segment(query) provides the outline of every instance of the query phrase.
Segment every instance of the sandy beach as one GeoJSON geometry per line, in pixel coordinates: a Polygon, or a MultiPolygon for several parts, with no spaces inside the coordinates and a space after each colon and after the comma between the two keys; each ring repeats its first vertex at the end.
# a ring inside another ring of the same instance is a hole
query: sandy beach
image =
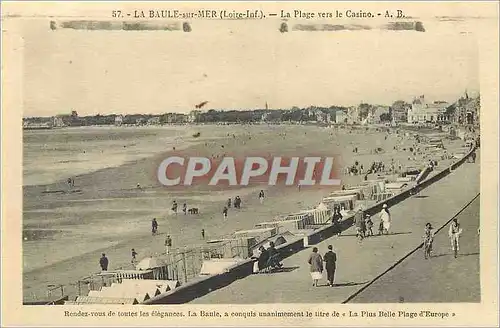
{"type": "MultiPolygon", "coordinates": [[[[295,187],[253,185],[243,188],[212,190],[198,186],[171,190],[159,184],[156,175],[159,163],[169,155],[222,156],[226,154],[241,154],[253,153],[276,156],[305,156],[313,154],[327,154],[338,159],[337,165],[342,168],[358,160],[366,168],[374,161],[399,161],[403,167],[422,167],[429,160],[420,155],[414,160],[408,160],[409,153],[400,149],[412,146],[415,141],[385,131],[341,130],[314,126],[268,125],[235,126],[205,126],[138,128],[110,128],[115,137],[109,138],[110,131],[89,128],[69,129],[71,137],[57,138],[50,134],[62,133],[51,131],[37,132],[25,139],[25,179],[30,181],[23,186],[23,286],[25,299],[44,299],[48,284],[61,284],[69,286],[80,278],[99,271],[98,261],[101,253],[105,253],[110,261],[110,270],[130,267],[130,249],[134,248],[139,253],[138,258],[162,253],[165,234],[172,235],[174,248],[204,244],[200,230],[205,229],[207,239],[230,234],[237,230],[253,228],[255,224],[285,214],[317,205],[322,197],[334,188],[303,187],[300,191],[295,187]],[[172,214],[170,210],[173,199],[181,206],[184,202],[201,210],[199,215],[172,214]],[[227,199],[238,195],[243,199],[243,207],[239,210],[230,209],[228,219],[224,221],[221,213],[227,199]],[[154,216],[158,220],[160,235],[151,236],[151,220],[154,216]],[[68,145],[58,158],[46,150],[60,147],[64,144],[68,145]],[[75,177],[75,192],[68,192],[67,177],[75,177]],[[267,192],[264,204],[259,204],[258,193],[261,188],[267,192]],[[39,157],[43,170],[33,164],[39,157]],[[378,154],[371,153],[379,147],[385,151],[378,154]],[[99,140],[99,136],[107,134],[106,141],[99,140]],[[199,139],[191,136],[200,131],[199,139]],[[359,152],[352,152],[356,146],[359,152]]],[[[342,184],[357,184],[364,176],[342,176],[342,184]]],[[[462,141],[445,141],[445,147],[451,151],[463,145],[462,141]]],[[[445,167],[446,160],[438,165],[445,167]]]]}

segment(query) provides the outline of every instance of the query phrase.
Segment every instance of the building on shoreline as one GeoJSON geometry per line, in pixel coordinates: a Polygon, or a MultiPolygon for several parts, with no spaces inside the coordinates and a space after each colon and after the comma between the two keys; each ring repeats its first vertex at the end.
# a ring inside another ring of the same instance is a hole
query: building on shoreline
{"type": "Polygon", "coordinates": [[[459,125],[479,125],[480,111],[480,97],[470,98],[466,90],[462,97],[455,103],[452,109],[453,113],[453,117],[452,122],[459,125]]]}
{"type": "Polygon", "coordinates": [[[123,123],[123,115],[119,114],[121,115],[117,115],[115,118],[114,123],[115,126],[121,126],[123,123]]]}

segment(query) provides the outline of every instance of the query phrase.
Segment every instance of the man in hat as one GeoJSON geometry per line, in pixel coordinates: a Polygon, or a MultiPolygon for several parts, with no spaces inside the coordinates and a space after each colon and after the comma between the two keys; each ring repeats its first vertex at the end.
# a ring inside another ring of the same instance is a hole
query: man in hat
{"type": "Polygon", "coordinates": [[[100,261],[100,264],[102,271],[107,271],[109,262],[107,257],[106,257],[105,253],[102,253],[102,258],[101,256],[99,263],[100,261]]]}
{"type": "Polygon", "coordinates": [[[391,223],[391,218],[390,213],[388,209],[387,204],[383,204],[383,207],[380,213],[380,220],[383,227],[383,234],[389,234],[391,223]]]}

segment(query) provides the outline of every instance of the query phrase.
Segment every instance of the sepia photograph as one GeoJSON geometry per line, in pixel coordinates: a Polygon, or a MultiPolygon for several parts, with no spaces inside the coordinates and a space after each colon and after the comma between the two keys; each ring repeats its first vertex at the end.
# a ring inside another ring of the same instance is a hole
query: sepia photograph
{"type": "MultiPolygon", "coordinates": [[[[151,306],[149,318],[224,318],[223,310],[203,306],[225,306],[225,317],[272,319],[379,318],[445,320],[459,312],[428,307],[418,310],[402,307],[424,303],[480,305],[484,301],[484,240],[480,226],[497,235],[497,218],[485,212],[481,192],[487,184],[499,184],[484,172],[484,118],[499,108],[491,106],[491,84],[482,84],[480,19],[493,26],[498,16],[478,18],[460,12],[440,15],[418,8],[355,3],[293,4],[191,4],[160,3],[125,6],[118,2],[103,8],[67,11],[59,15],[37,14],[22,16],[3,14],[2,20],[16,21],[18,29],[3,28],[3,34],[19,30],[22,47],[19,54],[21,108],[6,124],[20,131],[19,225],[21,234],[8,234],[20,247],[22,305],[33,309],[64,307],[64,318],[88,317],[86,308],[99,307],[91,316],[106,317],[123,306],[122,317],[135,317],[134,307],[151,306]],[[279,308],[278,304],[303,304],[303,309],[279,308]],[[339,304],[327,312],[313,304],[339,304]],[[380,308],[340,307],[378,304],[380,308]],[[187,305],[183,310],[164,305],[187,305]],[[398,311],[385,306],[399,303],[398,311]]],[[[488,240],[490,251],[497,251],[497,240],[488,240]]]]}

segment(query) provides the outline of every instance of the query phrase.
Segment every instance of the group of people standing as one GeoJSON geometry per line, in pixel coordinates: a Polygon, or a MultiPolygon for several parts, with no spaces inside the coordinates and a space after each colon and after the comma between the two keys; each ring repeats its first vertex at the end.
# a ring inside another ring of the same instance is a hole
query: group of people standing
{"type": "MultiPolygon", "coordinates": [[[[242,200],[241,200],[240,196],[235,196],[234,201],[230,198],[228,198],[227,202],[222,211],[224,221],[225,220],[227,220],[228,216],[229,208],[233,207],[232,206],[236,209],[241,209],[242,200]]],[[[264,191],[265,190],[260,190],[259,195],[259,200],[260,204],[263,204],[265,196],[264,191]]]]}
{"type": "MultiPolygon", "coordinates": [[[[360,242],[365,238],[374,235],[373,228],[374,224],[372,220],[370,215],[367,213],[363,215],[363,211],[360,207],[354,217],[354,223],[356,230],[356,236],[360,242]]],[[[378,235],[389,234],[391,225],[391,215],[388,209],[387,204],[384,204],[382,209],[379,215],[378,235]]]]}
{"type": "Polygon", "coordinates": [[[240,209],[241,207],[242,200],[241,199],[238,195],[234,198],[234,202],[231,198],[228,198],[226,207],[225,205],[222,212],[223,216],[223,220],[227,220],[229,208],[233,207],[232,206],[236,209],[240,209]]]}
{"type": "Polygon", "coordinates": [[[268,249],[261,245],[258,249],[258,255],[256,256],[257,260],[258,272],[262,271],[266,269],[271,269],[280,268],[283,266],[280,260],[279,253],[275,247],[275,243],[270,241],[268,249]]]}

